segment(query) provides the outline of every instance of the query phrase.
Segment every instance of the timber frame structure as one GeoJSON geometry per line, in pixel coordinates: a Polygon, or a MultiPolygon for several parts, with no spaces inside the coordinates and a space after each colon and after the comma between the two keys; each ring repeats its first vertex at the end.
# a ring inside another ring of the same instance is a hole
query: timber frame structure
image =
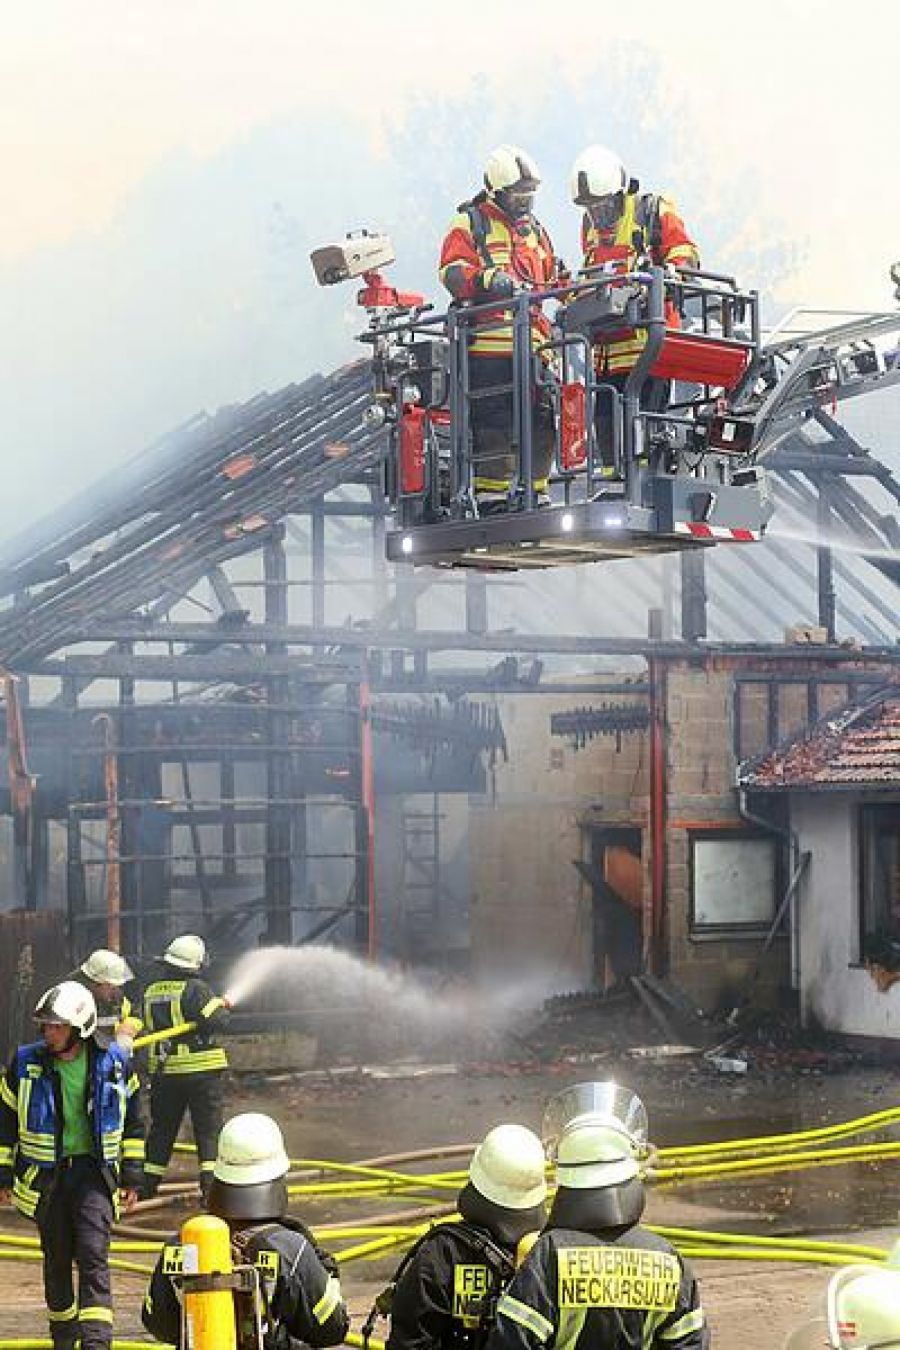
{"type": "MultiPolygon", "coordinates": [[[[8,792],[0,790],[0,815],[12,816],[16,905],[47,908],[51,823],[65,839],[65,904],[73,943],[109,942],[139,956],[151,953],[170,924],[191,922],[225,945],[242,943],[253,930],[266,944],[308,941],[327,935],[375,955],[377,927],[375,880],[375,795],[486,791],[491,764],[507,750],[495,696],[549,694],[629,698],[572,714],[554,730],[575,740],[651,728],[653,839],[664,849],[665,679],[669,661],[732,659],[745,680],[766,679],[776,660],[844,664],[849,684],[883,684],[885,667],[900,670],[896,599],[900,576],[900,483],[824,410],[814,413],[815,442],[797,429],[770,455],[778,510],[820,539],[812,567],[774,537],[722,565],[702,552],[687,552],[661,575],[654,561],[603,565],[625,573],[633,607],[625,630],[559,634],[555,609],[527,591],[522,609],[505,578],[411,571],[385,563],[384,433],[363,426],[370,372],[363,363],[189,422],[55,514],[0,547],[0,664],[5,676],[8,792]],[[777,640],[812,594],[824,643],[794,647],[777,640]],[[334,592],[362,600],[343,625],[328,614],[334,592]],[[832,542],[847,530],[866,555],[836,556],[832,542]],[[631,670],[637,680],[624,690],[602,667],[631,670]],[[857,485],[863,478],[888,496],[887,510],[857,485]],[[839,623],[852,634],[851,648],[837,644],[839,623]]],[[[440,905],[439,857],[422,860],[410,860],[430,906],[440,905]]],[[[662,858],[653,859],[653,905],[663,905],[662,858]]],[[[810,679],[809,717],[816,713],[815,679],[810,679]]]]}

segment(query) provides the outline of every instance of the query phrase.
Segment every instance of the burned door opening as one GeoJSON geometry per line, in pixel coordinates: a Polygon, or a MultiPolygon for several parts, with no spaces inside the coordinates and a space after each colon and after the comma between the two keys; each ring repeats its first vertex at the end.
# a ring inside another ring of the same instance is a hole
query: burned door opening
{"type": "Polygon", "coordinates": [[[645,882],[642,854],[642,834],[640,829],[626,826],[593,826],[585,828],[585,860],[579,868],[591,888],[592,969],[595,985],[605,992],[627,985],[630,977],[642,972],[642,916],[645,882]]]}

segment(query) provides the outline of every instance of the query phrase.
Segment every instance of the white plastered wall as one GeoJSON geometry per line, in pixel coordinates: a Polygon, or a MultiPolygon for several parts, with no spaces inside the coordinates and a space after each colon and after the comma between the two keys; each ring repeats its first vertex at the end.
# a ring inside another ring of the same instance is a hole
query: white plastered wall
{"type": "Polygon", "coordinates": [[[791,794],[791,819],[802,849],[812,852],[799,903],[801,1007],[804,1024],[813,1019],[829,1030],[861,1036],[900,1038],[900,983],[882,994],[860,962],[859,941],[859,854],[857,830],[857,810],[860,798],[853,794],[820,792],[791,794]]]}

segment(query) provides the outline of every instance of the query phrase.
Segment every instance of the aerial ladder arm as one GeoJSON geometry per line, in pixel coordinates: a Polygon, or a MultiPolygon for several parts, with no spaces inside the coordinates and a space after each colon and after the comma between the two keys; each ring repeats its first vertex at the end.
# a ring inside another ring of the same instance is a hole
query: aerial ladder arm
{"type": "Polygon", "coordinates": [[[861,314],[833,325],[811,329],[788,329],[788,325],[798,324],[803,315],[821,315],[822,311],[794,310],[762,344],[758,357],[729,401],[728,416],[752,425],[750,449],[757,461],[764,460],[798,424],[815,415],[822,408],[836,409],[837,403],[900,383],[900,311],[861,314]]]}

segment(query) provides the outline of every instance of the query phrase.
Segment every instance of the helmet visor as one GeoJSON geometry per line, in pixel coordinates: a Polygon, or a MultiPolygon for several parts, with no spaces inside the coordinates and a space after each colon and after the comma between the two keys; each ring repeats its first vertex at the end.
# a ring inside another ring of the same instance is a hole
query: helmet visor
{"type": "Polygon", "coordinates": [[[599,230],[611,230],[616,226],[622,214],[624,206],[624,196],[622,192],[618,192],[601,197],[589,199],[585,204],[588,215],[594,227],[599,230]]]}
{"type": "Polygon", "coordinates": [[[537,185],[523,185],[498,190],[496,194],[497,205],[512,219],[519,219],[532,213],[537,189],[537,185]]]}
{"type": "Polygon", "coordinates": [[[631,1140],[636,1153],[643,1152],[648,1140],[648,1123],[646,1110],[640,1098],[629,1089],[610,1081],[578,1084],[564,1090],[550,1099],[545,1109],[542,1125],[542,1137],[548,1156],[555,1161],[558,1142],[565,1128],[580,1120],[608,1125],[631,1140]]]}

